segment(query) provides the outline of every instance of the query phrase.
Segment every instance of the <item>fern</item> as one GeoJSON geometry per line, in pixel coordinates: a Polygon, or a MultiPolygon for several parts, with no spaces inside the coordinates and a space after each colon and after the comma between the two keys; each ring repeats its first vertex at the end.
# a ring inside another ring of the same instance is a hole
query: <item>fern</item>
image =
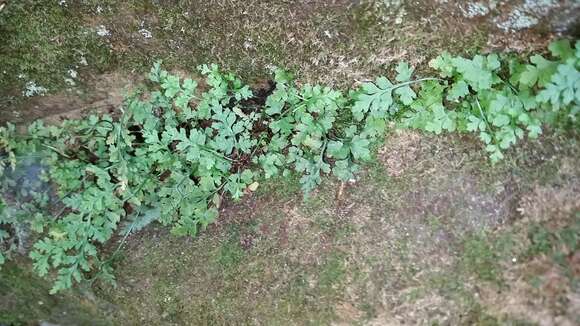
{"type": "MultiPolygon", "coordinates": [[[[445,53],[431,61],[431,67],[439,73],[436,77],[414,78],[414,70],[407,62],[398,63],[393,78],[382,76],[347,93],[316,85],[297,86],[291,74],[279,69],[274,74],[275,87],[262,108],[251,104],[254,92],[235,75],[222,72],[217,65],[203,65],[198,68],[205,79],[203,92],[195,81],[170,74],[157,62],[149,74],[150,84],[126,99],[119,116],[93,115],[81,120],[67,120],[60,126],[46,126],[39,122],[32,123],[24,135],[16,135],[13,125],[0,128],[0,175],[14,169],[20,156],[33,155],[40,157],[47,168],[45,178],[56,191],[50,216],[40,215],[40,205],[24,205],[15,210],[6,199],[0,201],[0,257],[0,265],[12,252],[6,249],[12,240],[17,220],[40,234],[30,254],[39,275],[54,277],[53,294],[85,280],[114,282],[111,266],[99,249],[117,234],[126,237],[155,221],[170,228],[175,236],[194,236],[218,218],[220,204],[224,197],[236,201],[256,190],[261,179],[278,175],[299,174],[303,192],[307,195],[321,183],[325,175],[331,174],[344,182],[353,178],[363,162],[372,159],[371,146],[384,135],[387,126],[391,124],[438,134],[445,132],[472,132],[483,142],[492,162],[500,161],[507,150],[524,137],[539,137],[543,124],[564,120],[575,124],[580,105],[579,44],[574,48],[568,41],[559,41],[550,46],[553,58],[547,59],[534,54],[527,63],[515,58],[502,58],[494,54],[469,58],[455,57],[445,53]]],[[[41,206],[48,204],[46,196],[35,194],[41,206]]],[[[15,184],[5,181],[2,188],[15,188],[15,184]]]]}

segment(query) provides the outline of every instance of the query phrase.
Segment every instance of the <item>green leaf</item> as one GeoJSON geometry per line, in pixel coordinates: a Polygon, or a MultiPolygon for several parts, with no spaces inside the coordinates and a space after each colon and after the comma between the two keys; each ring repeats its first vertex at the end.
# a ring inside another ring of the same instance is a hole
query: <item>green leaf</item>
{"type": "Polygon", "coordinates": [[[149,75],[149,79],[154,82],[160,82],[167,74],[167,72],[162,70],[161,67],[162,61],[159,61],[155,62],[151,70],[149,75]]]}
{"type": "Polygon", "coordinates": [[[205,210],[202,214],[198,215],[198,221],[201,225],[204,228],[215,221],[219,215],[218,210],[214,208],[210,208],[212,209],[205,210]]]}
{"type": "Polygon", "coordinates": [[[341,160],[336,162],[332,170],[333,175],[340,179],[340,180],[345,182],[350,180],[354,178],[354,177],[353,173],[357,170],[356,166],[350,164],[349,160],[341,160]]]}
{"type": "Polygon", "coordinates": [[[489,69],[485,66],[486,62],[483,56],[477,55],[471,60],[460,57],[451,59],[458,72],[462,75],[463,79],[476,91],[489,90],[494,82],[492,71],[493,69],[489,69]]]}
{"type": "Polygon", "coordinates": [[[181,91],[180,82],[180,81],[179,77],[170,75],[161,83],[161,87],[165,90],[164,95],[169,98],[173,98],[177,93],[181,91]]]}
{"type": "Polygon", "coordinates": [[[510,122],[510,118],[506,115],[501,114],[496,116],[495,117],[492,122],[493,125],[497,127],[501,127],[509,124],[510,122]]]}
{"type": "Polygon", "coordinates": [[[537,138],[542,132],[541,126],[538,124],[531,124],[527,126],[528,134],[529,137],[532,138],[537,138]]]}
{"type": "Polygon", "coordinates": [[[252,97],[254,95],[253,94],[248,85],[246,85],[240,88],[241,89],[236,90],[234,94],[237,101],[248,99],[252,97]]]}
{"type": "Polygon", "coordinates": [[[471,115],[468,118],[469,122],[467,124],[467,130],[472,132],[477,131],[478,131],[482,122],[485,122],[477,116],[471,115]]]}
{"type": "Polygon", "coordinates": [[[396,79],[399,82],[406,82],[410,81],[412,75],[414,70],[415,69],[411,68],[407,62],[400,62],[397,67],[396,70],[397,74],[396,79]]]}
{"type": "Polygon", "coordinates": [[[271,116],[282,113],[282,110],[286,104],[286,99],[284,99],[288,96],[286,95],[285,91],[281,91],[277,90],[273,95],[268,97],[266,100],[266,111],[265,109],[266,114],[267,114],[271,116]]]}
{"type": "Polygon", "coordinates": [[[276,68],[274,74],[274,79],[277,84],[289,84],[292,80],[293,82],[294,78],[293,74],[289,72],[282,69],[276,68]]]}
{"type": "Polygon", "coordinates": [[[456,125],[455,116],[451,112],[447,112],[442,105],[438,105],[433,107],[433,114],[425,126],[425,130],[432,132],[436,134],[441,134],[444,129],[451,132],[455,131],[456,125]]]}
{"type": "Polygon", "coordinates": [[[535,55],[530,58],[530,62],[536,67],[537,71],[537,81],[538,85],[542,87],[547,84],[550,80],[552,76],[556,71],[557,67],[557,63],[547,60],[540,55],[535,55]]]}
{"type": "Polygon", "coordinates": [[[405,87],[400,87],[396,89],[395,88],[395,92],[399,97],[402,103],[406,105],[411,105],[416,97],[417,96],[415,92],[408,86],[403,86],[405,87]]]}
{"type": "Polygon", "coordinates": [[[450,54],[445,52],[429,62],[429,66],[435,69],[440,71],[441,77],[445,78],[452,77],[455,70],[455,65],[453,64],[453,60],[450,54]]]}
{"type": "Polygon", "coordinates": [[[374,118],[386,118],[393,102],[392,93],[394,86],[386,77],[380,77],[376,79],[375,83],[364,83],[359,91],[355,96],[355,102],[351,110],[355,120],[362,121],[367,113],[374,118]]]}
{"type": "Polygon", "coordinates": [[[279,168],[283,166],[284,162],[284,158],[281,154],[275,153],[271,153],[264,155],[260,156],[258,160],[265,173],[265,178],[269,178],[273,176],[278,174],[279,168]]]}
{"type": "Polygon", "coordinates": [[[500,63],[498,55],[494,53],[487,55],[486,69],[493,71],[497,70],[501,68],[501,63],[500,63]]]}
{"type": "Polygon", "coordinates": [[[532,65],[527,65],[525,71],[521,73],[519,81],[521,85],[528,87],[533,87],[537,82],[539,78],[540,73],[538,68],[532,65]]]}
{"type": "Polygon", "coordinates": [[[498,162],[504,158],[504,157],[501,151],[497,145],[488,145],[486,148],[486,149],[490,154],[490,158],[492,163],[494,164],[498,162]]]}
{"type": "Polygon", "coordinates": [[[121,230],[122,234],[136,233],[143,229],[153,222],[158,220],[161,214],[161,210],[157,207],[158,208],[151,208],[147,209],[140,214],[136,216],[129,222],[125,222],[121,230]]]}
{"type": "Polygon", "coordinates": [[[574,50],[572,48],[569,40],[559,40],[551,43],[548,48],[551,52],[554,57],[558,57],[559,58],[563,61],[565,61],[571,58],[574,58],[575,56],[574,50]]]}
{"type": "Polygon", "coordinates": [[[373,138],[383,134],[386,129],[386,123],[385,119],[376,118],[370,117],[368,117],[365,121],[364,131],[361,134],[367,135],[368,137],[373,138]]]}
{"type": "Polygon", "coordinates": [[[450,89],[448,94],[447,99],[451,101],[457,101],[461,98],[464,97],[469,94],[469,90],[468,85],[464,80],[460,80],[456,82],[455,82],[451,88],[450,89]]]}
{"type": "Polygon", "coordinates": [[[347,158],[350,153],[349,148],[345,146],[343,142],[337,141],[329,141],[327,147],[327,156],[331,158],[339,159],[339,160],[347,158]]]}
{"type": "Polygon", "coordinates": [[[580,104],[580,73],[572,64],[562,64],[558,66],[557,71],[552,77],[549,84],[546,85],[546,88],[539,93],[537,98],[539,102],[550,103],[556,111],[562,107],[570,104],[574,101],[580,104]]]}
{"type": "Polygon", "coordinates": [[[361,160],[365,161],[370,159],[370,154],[369,145],[370,143],[368,139],[362,137],[357,135],[353,137],[352,142],[351,140],[350,150],[355,160],[361,160]]]}

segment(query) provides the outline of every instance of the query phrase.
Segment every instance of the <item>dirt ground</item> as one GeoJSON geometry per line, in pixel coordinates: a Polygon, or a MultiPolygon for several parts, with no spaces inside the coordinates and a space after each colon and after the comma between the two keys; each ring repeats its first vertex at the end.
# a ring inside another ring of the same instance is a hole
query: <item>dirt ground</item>
{"type": "MultiPolygon", "coordinates": [[[[27,272],[29,262],[23,258],[0,270],[0,324],[36,325],[43,321],[64,325],[576,325],[580,323],[580,176],[578,134],[547,131],[543,137],[511,151],[505,160],[492,168],[477,139],[459,135],[433,137],[410,131],[391,131],[376,151],[376,162],[365,166],[354,182],[343,187],[330,179],[308,199],[304,201],[296,179],[280,179],[262,183],[257,192],[237,203],[226,203],[217,223],[195,238],[175,238],[157,224],[129,237],[116,264],[117,288],[97,284],[59,296],[48,296],[46,283],[27,272]]],[[[424,73],[428,59],[445,50],[460,54],[494,51],[541,52],[552,38],[575,33],[574,22],[561,25],[580,8],[572,1],[544,1],[544,7],[534,7],[539,1],[280,1],[144,1],[87,0],[83,1],[12,1],[0,14],[0,71],[0,121],[23,123],[40,117],[55,122],[64,117],[75,118],[93,110],[114,110],[121,105],[124,93],[136,86],[154,61],[161,59],[173,70],[193,74],[196,64],[215,62],[255,83],[265,80],[273,66],[292,69],[302,83],[313,82],[344,88],[380,74],[390,73],[391,64],[404,58],[424,73]],[[26,96],[32,80],[43,95],[26,96]]]]}

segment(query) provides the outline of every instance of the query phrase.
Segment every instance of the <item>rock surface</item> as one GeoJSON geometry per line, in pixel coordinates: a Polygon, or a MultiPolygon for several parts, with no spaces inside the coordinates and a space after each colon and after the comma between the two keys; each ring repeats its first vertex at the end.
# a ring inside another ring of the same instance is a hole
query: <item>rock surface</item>
{"type": "MultiPolygon", "coordinates": [[[[580,1],[570,0],[556,1],[558,0],[514,0],[508,1],[489,0],[485,1],[456,1],[454,5],[461,11],[464,17],[469,18],[473,18],[484,17],[493,27],[505,32],[511,33],[532,28],[537,28],[557,33],[576,34],[578,27],[578,21],[580,17],[580,1]]],[[[438,0],[442,3],[448,4],[452,1],[444,0],[438,0]]]]}

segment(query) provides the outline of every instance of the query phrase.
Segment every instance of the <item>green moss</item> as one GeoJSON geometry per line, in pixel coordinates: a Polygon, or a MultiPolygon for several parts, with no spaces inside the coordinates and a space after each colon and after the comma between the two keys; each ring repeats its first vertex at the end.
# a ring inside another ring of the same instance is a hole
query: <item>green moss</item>
{"type": "Polygon", "coordinates": [[[64,324],[76,324],[109,325],[111,321],[104,315],[104,311],[99,311],[96,303],[84,299],[78,291],[59,295],[49,295],[50,284],[32,273],[30,266],[21,267],[22,263],[18,264],[12,262],[3,266],[0,270],[0,323],[11,325],[27,325],[34,324],[41,320],[56,322],[64,324]]]}
{"type": "Polygon", "coordinates": [[[154,293],[158,307],[159,307],[159,313],[162,320],[174,322],[183,323],[181,317],[183,313],[183,305],[180,298],[175,285],[171,284],[169,280],[157,282],[154,287],[154,293]]]}
{"type": "Polygon", "coordinates": [[[51,309],[55,304],[54,299],[46,296],[49,289],[46,283],[38,280],[31,276],[29,271],[24,270],[13,264],[8,264],[0,269],[0,321],[9,324],[17,324],[24,323],[30,320],[31,316],[38,316],[37,318],[43,319],[50,316],[51,309]]]}
{"type": "Polygon", "coordinates": [[[223,269],[224,273],[228,272],[228,270],[236,268],[241,261],[244,257],[244,250],[240,247],[239,242],[229,241],[221,246],[217,255],[217,262],[223,269]]]}
{"type": "Polygon", "coordinates": [[[67,73],[69,69],[85,71],[81,63],[83,57],[90,66],[91,71],[102,71],[110,66],[111,58],[108,46],[94,31],[85,25],[76,5],[68,7],[58,5],[58,1],[46,1],[22,1],[10,2],[0,15],[0,61],[2,65],[0,79],[0,95],[8,95],[3,92],[14,91],[21,92],[26,82],[31,81],[52,91],[58,90],[66,86],[64,78],[71,78],[67,73]]]}
{"type": "Polygon", "coordinates": [[[361,182],[370,183],[373,185],[380,187],[383,187],[387,189],[392,188],[397,181],[390,178],[386,170],[384,163],[379,160],[374,160],[370,162],[365,166],[367,172],[364,176],[361,182]]]}
{"type": "Polygon", "coordinates": [[[475,235],[467,237],[463,244],[463,253],[462,260],[463,266],[467,271],[476,275],[482,280],[496,282],[500,281],[497,262],[498,262],[498,256],[494,249],[489,243],[484,235],[475,235]]]}
{"type": "Polygon", "coordinates": [[[528,228],[528,238],[530,242],[529,246],[522,255],[527,259],[532,259],[539,256],[548,256],[558,265],[571,280],[575,279],[573,270],[574,268],[573,263],[567,257],[580,250],[580,213],[576,213],[575,217],[571,216],[570,220],[559,223],[563,224],[555,228],[547,226],[541,223],[533,223],[528,228]]]}
{"type": "Polygon", "coordinates": [[[326,291],[328,291],[340,285],[341,282],[344,278],[346,273],[346,269],[343,256],[337,253],[329,256],[321,268],[319,275],[319,286],[326,291]]]}
{"type": "Polygon", "coordinates": [[[300,192],[300,188],[299,177],[295,174],[291,174],[288,176],[277,176],[270,179],[263,180],[260,184],[256,192],[256,196],[262,197],[265,196],[269,196],[273,198],[288,198],[294,196],[300,192]]]}

